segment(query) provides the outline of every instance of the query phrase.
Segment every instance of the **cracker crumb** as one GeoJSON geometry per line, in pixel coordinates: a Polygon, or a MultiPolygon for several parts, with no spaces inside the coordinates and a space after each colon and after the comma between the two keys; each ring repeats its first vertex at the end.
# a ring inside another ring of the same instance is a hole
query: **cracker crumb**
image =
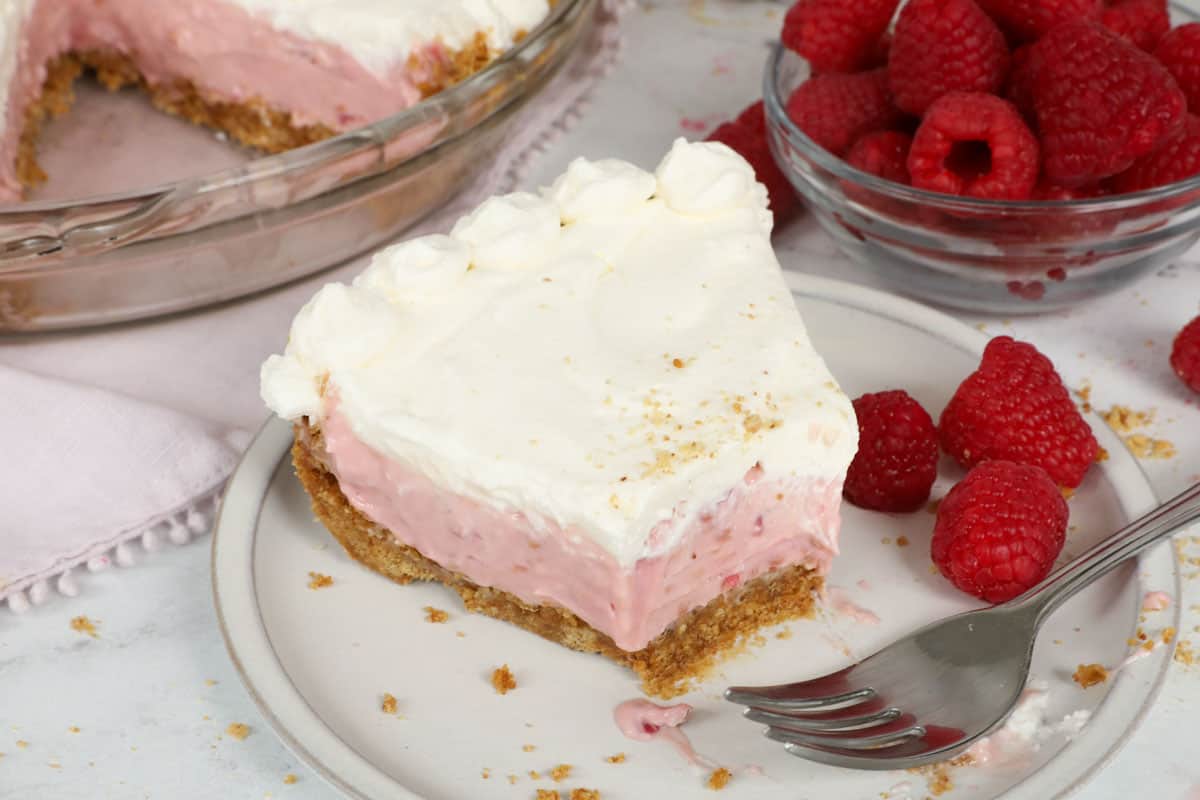
{"type": "Polygon", "coordinates": [[[1106,668],[1099,664],[1080,664],[1072,677],[1075,682],[1085,689],[1105,682],[1108,677],[1108,672],[1106,668]]]}
{"type": "Polygon", "coordinates": [[[1060,486],[1059,489],[1062,496],[1065,500],[1070,500],[1075,496],[1076,490],[1070,487],[1064,486],[1060,486]]]}
{"type": "Polygon", "coordinates": [[[489,768],[483,768],[481,771],[481,778],[485,780],[490,779],[491,776],[491,772],[489,768]]]}
{"type": "Polygon", "coordinates": [[[614,764],[624,763],[627,757],[625,753],[621,752],[604,758],[607,763],[614,764]]]}
{"type": "Polygon", "coordinates": [[[539,780],[543,777],[537,770],[531,770],[527,772],[529,776],[532,780],[539,780]]]}
{"type": "Polygon", "coordinates": [[[1095,461],[1098,463],[1106,461],[1109,459],[1110,455],[1106,448],[1102,447],[1099,447],[1096,454],[1095,461]]]}
{"type": "Polygon", "coordinates": [[[775,638],[781,640],[786,640],[791,638],[793,634],[792,630],[789,628],[785,628],[776,633],[775,638]]]}
{"type": "Polygon", "coordinates": [[[310,571],[308,575],[310,579],[307,585],[309,589],[314,590],[325,588],[333,584],[333,579],[331,576],[316,572],[310,571]]]}
{"type": "Polygon", "coordinates": [[[935,515],[938,513],[942,499],[933,499],[928,502],[925,507],[925,511],[930,514],[935,515]]]}
{"type": "Polygon", "coordinates": [[[289,773],[284,776],[283,781],[284,784],[291,785],[297,783],[298,778],[294,773],[289,773]]]}
{"type": "Polygon", "coordinates": [[[881,540],[881,544],[886,545],[891,545],[892,541],[891,537],[883,537],[881,540]]]}
{"type": "Polygon", "coordinates": [[[536,750],[536,746],[532,744],[526,744],[522,746],[522,750],[527,753],[536,750]]]}
{"type": "Polygon", "coordinates": [[[558,790],[546,789],[537,789],[536,794],[536,800],[560,800],[560,796],[558,790]]]}
{"type": "Polygon", "coordinates": [[[245,740],[250,734],[251,730],[249,726],[243,723],[233,722],[226,729],[226,734],[239,741],[245,740]]]}
{"type": "Polygon", "coordinates": [[[712,790],[721,790],[731,781],[732,773],[727,769],[722,767],[715,770],[710,774],[706,783],[706,787],[712,790]]]}
{"type": "Polygon", "coordinates": [[[1179,640],[1176,644],[1174,655],[1173,657],[1175,661],[1189,667],[1194,666],[1196,662],[1196,657],[1191,642],[1187,640],[1179,640]]]}
{"type": "Polygon", "coordinates": [[[206,687],[211,687],[217,685],[218,681],[211,679],[205,679],[204,683],[206,687]]]}
{"type": "Polygon", "coordinates": [[[1164,645],[1169,644],[1174,640],[1176,633],[1176,629],[1172,627],[1167,627],[1162,631],[1161,640],[1164,645]]]}
{"type": "Polygon", "coordinates": [[[1173,443],[1164,439],[1155,439],[1143,434],[1133,434],[1123,438],[1127,447],[1134,456],[1141,459],[1169,459],[1175,457],[1177,453],[1173,443]]]}
{"type": "Polygon", "coordinates": [[[954,786],[952,779],[948,770],[944,768],[935,771],[928,781],[928,789],[933,796],[939,796],[952,790],[954,786]]]}
{"type": "Polygon", "coordinates": [[[85,616],[81,615],[71,619],[70,626],[74,631],[86,634],[92,638],[98,638],[98,634],[96,626],[98,621],[94,621],[85,616]]]}
{"type": "Polygon", "coordinates": [[[466,637],[466,633],[465,632],[460,630],[461,631],[456,631],[456,637],[460,638],[464,638],[466,637]]]}
{"type": "Polygon", "coordinates": [[[902,548],[907,547],[910,543],[909,539],[905,536],[899,536],[896,540],[896,545],[902,548]]]}
{"type": "Polygon", "coordinates": [[[430,623],[440,624],[448,621],[449,615],[446,611],[430,606],[426,606],[422,609],[426,612],[426,621],[430,623]]]}
{"type": "Polygon", "coordinates": [[[572,790],[569,796],[569,800],[601,800],[601,795],[598,790],[581,788],[577,788],[572,790]]]}
{"type": "Polygon", "coordinates": [[[510,785],[515,785],[519,780],[519,776],[512,774],[508,774],[506,777],[510,785]]]}
{"type": "Polygon", "coordinates": [[[29,742],[22,740],[17,740],[15,744],[20,749],[27,749],[29,746],[29,742]]]}
{"type": "Polygon", "coordinates": [[[81,729],[78,727],[73,725],[68,727],[68,732],[73,734],[77,734],[81,732],[81,729]]]}
{"type": "Polygon", "coordinates": [[[503,695],[517,688],[517,683],[506,663],[492,672],[491,679],[491,683],[496,693],[503,695]]]}
{"type": "Polygon", "coordinates": [[[549,771],[550,778],[555,782],[561,782],[570,776],[572,769],[572,765],[566,764],[558,764],[549,771]]]}
{"type": "Polygon", "coordinates": [[[1120,434],[1127,434],[1139,428],[1147,426],[1153,421],[1154,411],[1144,412],[1134,410],[1126,406],[1114,405],[1103,415],[1105,422],[1116,432],[1120,434]]]}
{"type": "Polygon", "coordinates": [[[398,702],[396,697],[389,693],[384,693],[381,704],[382,713],[394,715],[398,713],[398,702]]]}

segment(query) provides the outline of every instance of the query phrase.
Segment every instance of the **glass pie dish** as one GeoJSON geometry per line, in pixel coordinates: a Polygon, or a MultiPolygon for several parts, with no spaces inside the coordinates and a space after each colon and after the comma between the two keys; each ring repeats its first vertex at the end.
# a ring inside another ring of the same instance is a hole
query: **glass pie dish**
{"type": "Polygon", "coordinates": [[[0,208],[0,332],[43,331],[134,320],[228,300],[298,279],[359,255],[392,238],[450,199],[464,185],[491,165],[522,107],[566,64],[591,29],[601,8],[600,0],[560,0],[540,26],[485,69],[461,83],[381,121],[305,147],[149,188],[70,200],[38,200],[0,208]]]}

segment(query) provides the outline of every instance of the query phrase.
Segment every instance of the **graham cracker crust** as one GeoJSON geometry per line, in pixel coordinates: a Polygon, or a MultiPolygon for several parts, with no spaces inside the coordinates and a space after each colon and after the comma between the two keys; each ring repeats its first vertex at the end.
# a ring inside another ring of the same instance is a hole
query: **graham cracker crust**
{"type": "Polygon", "coordinates": [[[410,547],[398,543],[390,532],[372,522],[351,505],[338,486],[336,478],[323,464],[321,431],[305,424],[296,426],[292,457],[297,475],[310,497],[314,513],[353,558],[395,582],[436,581],[456,591],[467,610],[504,620],[576,651],[600,654],[632,669],[640,677],[644,693],[664,699],[683,694],[712,670],[722,656],[734,652],[762,627],[813,614],[815,597],[823,585],[823,577],[806,567],[794,566],[765,575],[690,612],[640,651],[628,652],[617,647],[610,637],[596,630],[568,610],[552,605],[530,605],[508,592],[475,584],[461,574],[443,568],[410,547]]]}
{"type": "MultiPolygon", "coordinates": [[[[226,133],[241,144],[272,155],[336,136],[338,132],[323,124],[299,125],[294,123],[290,112],[274,108],[259,98],[233,102],[208,96],[190,80],[179,79],[169,84],[151,84],[145,80],[132,57],[123,53],[107,51],[85,51],[62,55],[47,65],[47,77],[40,95],[28,107],[16,157],[17,178],[23,186],[32,187],[44,182],[47,176],[37,162],[37,142],[44,120],[65,114],[74,102],[73,83],[86,70],[92,71],[99,82],[112,92],[127,86],[137,86],[147,94],[155,108],[194,123],[226,133]]],[[[497,54],[492,52],[483,33],[479,31],[469,45],[449,55],[445,61],[426,64],[431,76],[418,86],[424,99],[460,82],[486,67],[497,54]]]]}

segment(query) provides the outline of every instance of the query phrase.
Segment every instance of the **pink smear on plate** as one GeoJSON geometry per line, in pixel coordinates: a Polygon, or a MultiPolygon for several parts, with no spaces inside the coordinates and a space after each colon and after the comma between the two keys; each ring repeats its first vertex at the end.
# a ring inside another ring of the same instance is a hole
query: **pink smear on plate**
{"type": "Polygon", "coordinates": [[[678,704],[670,706],[660,706],[644,699],[638,698],[621,703],[614,709],[613,716],[618,727],[626,737],[639,741],[663,740],[669,742],[690,764],[710,769],[718,767],[716,763],[696,752],[687,736],[680,728],[693,710],[689,704],[678,704]]]}
{"type": "Polygon", "coordinates": [[[682,117],[679,122],[680,128],[685,131],[696,133],[704,133],[709,129],[710,125],[706,120],[687,117],[682,117]]]}
{"type": "Polygon", "coordinates": [[[871,585],[867,579],[860,579],[856,582],[856,586],[861,589],[865,591],[872,589],[871,585]]]}
{"type": "Polygon", "coordinates": [[[1168,593],[1161,591],[1154,591],[1146,593],[1143,599],[1142,608],[1143,611],[1161,611],[1169,608],[1171,601],[1171,597],[1168,593]]]}
{"type": "Polygon", "coordinates": [[[831,608],[837,613],[862,624],[877,625],[880,621],[879,617],[873,612],[854,603],[847,592],[839,587],[833,586],[828,588],[828,597],[831,608]]]}

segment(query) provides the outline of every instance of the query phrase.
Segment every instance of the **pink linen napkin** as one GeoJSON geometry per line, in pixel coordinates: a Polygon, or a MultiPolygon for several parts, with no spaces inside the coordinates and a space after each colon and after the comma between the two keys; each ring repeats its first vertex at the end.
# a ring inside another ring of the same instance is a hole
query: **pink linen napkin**
{"type": "MultiPolygon", "coordinates": [[[[291,317],[320,284],[352,275],[363,268],[362,260],[259,298],[179,317],[70,335],[11,338],[0,344],[0,438],[5,456],[0,464],[0,599],[16,612],[45,601],[55,591],[74,596],[81,571],[134,563],[137,549],[152,550],[164,542],[182,544],[209,528],[215,499],[254,430],[267,415],[258,398],[258,368],[265,356],[283,346],[291,317]]],[[[487,196],[519,186],[526,164],[580,115],[587,91],[611,69],[620,47],[618,21],[632,0],[602,0],[594,33],[563,70],[524,111],[509,140],[488,171],[441,210],[406,235],[441,231],[487,196]]]]}

